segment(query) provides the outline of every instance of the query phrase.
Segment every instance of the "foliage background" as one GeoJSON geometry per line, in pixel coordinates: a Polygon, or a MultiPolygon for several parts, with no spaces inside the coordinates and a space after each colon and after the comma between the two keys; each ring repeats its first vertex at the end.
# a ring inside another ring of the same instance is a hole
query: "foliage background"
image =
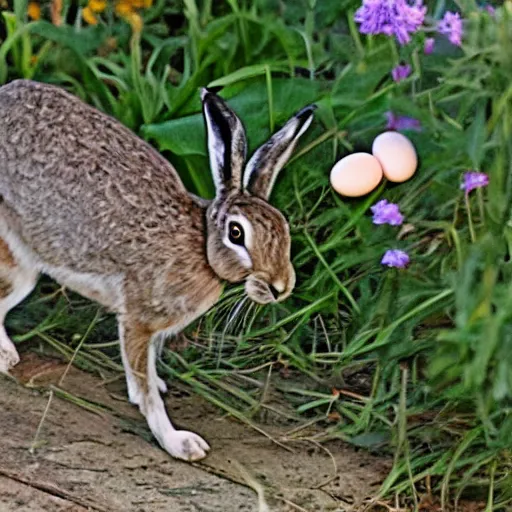
{"type": "MultiPolygon", "coordinates": [[[[224,85],[222,93],[244,121],[252,150],[262,142],[294,112],[310,102],[318,104],[317,120],[279,181],[271,200],[290,218],[298,288],[286,304],[262,309],[239,303],[240,289],[228,290],[220,306],[188,331],[191,342],[183,352],[166,352],[160,371],[170,379],[184,383],[234,416],[248,422],[274,417],[315,426],[315,439],[342,438],[359,447],[393,455],[396,464],[384,484],[382,494],[398,493],[411,504],[431,484],[445,505],[464,496],[487,501],[487,510],[503,509],[512,499],[511,453],[512,435],[512,288],[510,255],[512,247],[511,195],[512,191],[512,4],[507,0],[492,16],[472,0],[428,2],[430,20],[438,20],[447,9],[458,10],[465,18],[464,46],[460,50],[438,35],[434,54],[423,55],[424,33],[416,34],[411,44],[400,48],[387,36],[361,36],[353,19],[359,0],[256,0],[196,1],[158,0],[149,8],[131,7],[145,21],[141,32],[133,31],[109,3],[97,25],[86,25],[81,16],[82,3],[64,1],[62,26],[50,23],[51,4],[42,2],[41,20],[30,21],[26,1],[16,0],[3,8],[0,54],[0,83],[23,77],[60,85],[121,121],[157,147],[177,168],[190,190],[207,197],[212,195],[198,91],[199,86],[224,85]],[[368,151],[374,137],[385,129],[387,111],[418,118],[423,130],[405,132],[417,148],[421,167],[413,179],[403,184],[384,183],[367,197],[356,200],[341,198],[329,188],[328,171],[340,157],[357,150],[368,151]],[[398,203],[407,220],[402,229],[373,226],[368,208],[382,197],[398,203]],[[467,201],[460,187],[462,173],[470,168],[490,174],[489,188],[472,193],[467,201]],[[387,269],[379,265],[383,252],[390,247],[408,250],[412,264],[405,270],[387,269]],[[402,61],[413,65],[412,76],[398,85],[391,80],[390,69],[402,61]]],[[[19,343],[31,343],[35,350],[57,350],[68,358],[80,347],[76,363],[98,373],[121,370],[113,320],[81,298],[67,295],[44,279],[30,301],[10,315],[8,324],[19,343]]]]}

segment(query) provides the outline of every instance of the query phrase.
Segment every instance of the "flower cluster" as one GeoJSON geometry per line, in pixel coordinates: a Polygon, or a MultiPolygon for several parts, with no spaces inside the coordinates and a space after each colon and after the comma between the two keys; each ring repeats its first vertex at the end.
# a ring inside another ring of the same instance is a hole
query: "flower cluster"
{"type": "MultiPolygon", "coordinates": [[[[382,34],[396,37],[397,41],[402,45],[410,42],[412,35],[422,29],[427,9],[423,4],[423,0],[363,0],[361,6],[356,12],[354,18],[360,25],[359,31],[364,34],[382,34]]],[[[439,33],[447,36],[450,42],[457,46],[462,46],[463,26],[463,21],[459,13],[455,13],[448,11],[438,23],[435,28],[439,33]]],[[[412,118],[396,116],[391,112],[387,114],[387,129],[396,130],[406,129],[419,131],[421,127],[418,121],[412,118]]],[[[392,79],[396,83],[400,83],[410,76],[412,69],[408,63],[401,63],[391,70],[392,79]]],[[[428,55],[434,52],[435,41],[434,37],[427,37],[424,42],[423,54],[428,55]]],[[[491,9],[489,13],[492,17],[493,13],[491,9]]]]}
{"type": "Polygon", "coordinates": [[[412,3],[407,0],[363,0],[363,5],[355,12],[355,21],[360,24],[360,32],[366,34],[384,34],[389,36],[394,35],[400,44],[407,44],[411,39],[411,34],[416,32],[420,28],[423,23],[427,9],[422,4],[422,0],[416,0],[412,3]]]}
{"type": "MultiPolygon", "coordinates": [[[[423,5],[423,0],[363,0],[362,6],[356,11],[354,18],[356,22],[360,24],[360,32],[364,34],[383,34],[389,36],[394,36],[401,45],[409,43],[412,35],[422,28],[425,18],[427,7],[423,5]]],[[[448,11],[435,27],[440,34],[446,35],[453,45],[462,46],[463,22],[460,14],[448,11]]],[[[425,54],[432,53],[434,46],[434,38],[426,38],[424,49],[425,54]]],[[[486,9],[490,15],[494,14],[493,8],[486,9]]]]}
{"type": "MultiPolygon", "coordinates": [[[[138,11],[142,9],[151,7],[153,0],[116,0],[114,4],[114,10],[116,14],[130,24],[134,32],[140,33],[142,29],[143,23],[142,18],[138,11]]],[[[86,7],[82,11],[82,17],[88,24],[93,25],[97,24],[99,20],[99,15],[105,11],[107,7],[107,0],[89,0],[86,7]]]]}

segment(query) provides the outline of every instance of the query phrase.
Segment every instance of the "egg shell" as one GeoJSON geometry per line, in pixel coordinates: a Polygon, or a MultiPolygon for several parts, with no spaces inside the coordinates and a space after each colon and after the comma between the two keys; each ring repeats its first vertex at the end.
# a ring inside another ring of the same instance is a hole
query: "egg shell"
{"type": "Polygon", "coordinates": [[[383,173],[381,165],[375,157],[368,153],[360,153],[348,155],[337,162],[332,169],[330,175],[330,181],[333,188],[341,195],[349,197],[357,197],[365,195],[375,189],[382,179],[383,173]]]}
{"type": "Polygon", "coordinates": [[[397,132],[389,131],[381,134],[375,138],[372,147],[372,153],[380,162],[385,177],[392,182],[403,182],[412,177],[416,170],[418,164],[416,151],[411,141],[407,137],[397,132]]]}

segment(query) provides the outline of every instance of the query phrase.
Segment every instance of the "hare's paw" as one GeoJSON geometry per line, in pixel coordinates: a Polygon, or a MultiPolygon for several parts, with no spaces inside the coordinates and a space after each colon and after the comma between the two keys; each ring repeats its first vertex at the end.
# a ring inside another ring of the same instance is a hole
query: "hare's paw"
{"type": "Polygon", "coordinates": [[[129,402],[135,405],[139,405],[142,400],[142,392],[137,381],[135,377],[131,371],[127,371],[126,374],[127,390],[128,394],[129,402]]]}
{"type": "Polygon", "coordinates": [[[0,338],[0,373],[6,373],[20,361],[20,359],[16,349],[14,345],[5,335],[0,338]]]}
{"type": "Polygon", "coordinates": [[[195,461],[205,458],[210,448],[206,441],[202,439],[199,435],[189,431],[169,431],[163,440],[163,448],[171,455],[176,458],[188,461],[195,461]]]}
{"type": "Polygon", "coordinates": [[[165,381],[159,377],[157,377],[157,385],[160,392],[164,394],[167,393],[168,389],[167,385],[165,381]]]}

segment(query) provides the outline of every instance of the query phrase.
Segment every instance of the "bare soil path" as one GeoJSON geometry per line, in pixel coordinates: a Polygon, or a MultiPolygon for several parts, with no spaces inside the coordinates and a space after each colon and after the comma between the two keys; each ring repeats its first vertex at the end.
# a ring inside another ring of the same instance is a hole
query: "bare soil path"
{"type": "MultiPolygon", "coordinates": [[[[171,391],[167,398],[170,415],[180,426],[198,432],[210,442],[213,453],[201,463],[189,464],[171,459],[152,441],[144,420],[133,406],[127,403],[124,383],[119,380],[109,383],[72,367],[61,388],[57,385],[66,365],[59,361],[25,353],[14,373],[15,380],[0,375],[0,512],[169,512],[350,511],[364,510],[364,500],[375,494],[390,465],[390,461],[359,452],[340,442],[327,443],[323,448],[308,442],[287,442],[285,449],[249,427],[223,415],[220,411],[197,397],[171,391]],[[84,400],[81,406],[65,398],[65,392],[84,400]],[[46,408],[47,413],[36,439],[36,433],[46,408]]],[[[282,427],[262,425],[277,440],[287,431],[282,427]]]]}

